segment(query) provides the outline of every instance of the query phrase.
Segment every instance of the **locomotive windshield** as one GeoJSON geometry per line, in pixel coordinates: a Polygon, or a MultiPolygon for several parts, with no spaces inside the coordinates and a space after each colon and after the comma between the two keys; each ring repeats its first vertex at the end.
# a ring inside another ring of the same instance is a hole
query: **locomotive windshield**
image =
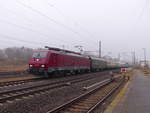
{"type": "Polygon", "coordinates": [[[42,51],[38,51],[40,52],[34,52],[32,56],[34,58],[42,58],[46,57],[47,53],[48,52],[42,51]]]}

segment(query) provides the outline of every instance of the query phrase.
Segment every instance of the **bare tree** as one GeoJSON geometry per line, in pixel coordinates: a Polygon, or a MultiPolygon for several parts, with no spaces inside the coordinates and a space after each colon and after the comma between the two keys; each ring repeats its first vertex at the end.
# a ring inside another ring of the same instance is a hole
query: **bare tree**
{"type": "MultiPolygon", "coordinates": [[[[17,63],[22,64],[27,64],[28,61],[32,54],[32,51],[34,51],[30,48],[20,47],[22,48],[15,47],[11,47],[13,48],[7,48],[3,50],[5,54],[4,53],[6,61],[11,62],[15,62],[15,64],[19,64],[17,63]]],[[[1,50],[0,53],[1,55],[1,50]]]]}
{"type": "Polygon", "coordinates": [[[0,49],[0,60],[4,60],[6,57],[6,56],[3,50],[0,49]]]}

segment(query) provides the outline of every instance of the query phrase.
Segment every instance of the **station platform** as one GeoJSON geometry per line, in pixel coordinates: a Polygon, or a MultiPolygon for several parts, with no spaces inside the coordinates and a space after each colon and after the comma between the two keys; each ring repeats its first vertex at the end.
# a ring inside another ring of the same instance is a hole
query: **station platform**
{"type": "Polygon", "coordinates": [[[117,96],[109,106],[104,113],[150,113],[150,76],[148,75],[143,75],[145,74],[137,70],[133,76],[132,78],[125,86],[120,92],[117,96]]]}

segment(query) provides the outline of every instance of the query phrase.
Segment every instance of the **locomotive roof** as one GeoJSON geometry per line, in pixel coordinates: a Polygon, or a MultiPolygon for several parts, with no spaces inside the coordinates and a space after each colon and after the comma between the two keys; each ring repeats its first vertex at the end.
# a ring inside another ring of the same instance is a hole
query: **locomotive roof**
{"type": "Polygon", "coordinates": [[[36,52],[40,51],[43,52],[48,52],[60,54],[64,54],[74,56],[83,57],[88,58],[90,57],[84,56],[82,54],[75,52],[67,50],[56,51],[54,50],[44,49],[40,49],[38,50],[33,50],[36,52]]]}
{"type": "Polygon", "coordinates": [[[44,47],[48,49],[48,50],[61,51],[68,53],[72,53],[76,54],[81,55],[80,53],[68,50],[58,48],[46,46],[44,47]]]}

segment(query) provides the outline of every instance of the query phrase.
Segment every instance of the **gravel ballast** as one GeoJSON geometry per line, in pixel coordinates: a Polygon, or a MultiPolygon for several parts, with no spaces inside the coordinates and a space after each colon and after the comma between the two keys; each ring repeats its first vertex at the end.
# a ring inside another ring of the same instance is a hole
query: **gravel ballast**
{"type": "MultiPolygon", "coordinates": [[[[47,111],[52,109],[76,97],[86,92],[83,89],[83,87],[92,85],[93,84],[101,81],[105,79],[109,78],[108,72],[99,72],[97,73],[89,73],[89,75],[95,76],[96,77],[90,80],[84,81],[83,81],[79,83],[72,84],[69,86],[59,88],[55,89],[42,93],[29,96],[25,97],[25,98],[14,101],[9,103],[8,101],[5,105],[0,105],[0,112],[3,113],[46,113],[47,111]]],[[[81,76],[85,76],[85,79],[88,74],[87,74],[85,75],[80,75],[77,77],[81,76]]],[[[60,79],[64,79],[66,78],[62,78],[60,79]]],[[[72,77],[74,77],[73,75],[72,77]]]]}

